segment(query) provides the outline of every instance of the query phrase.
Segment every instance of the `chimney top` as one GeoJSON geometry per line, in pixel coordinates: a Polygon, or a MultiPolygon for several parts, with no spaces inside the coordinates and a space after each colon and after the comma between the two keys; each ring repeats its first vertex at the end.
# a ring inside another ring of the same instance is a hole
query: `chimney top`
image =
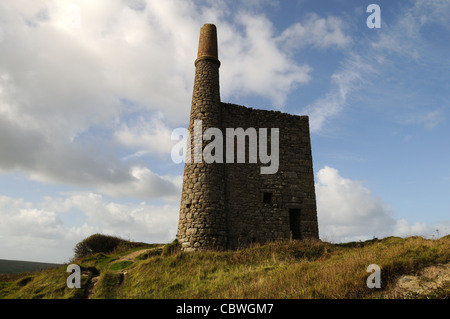
{"type": "Polygon", "coordinates": [[[196,65],[198,61],[207,59],[208,60],[212,60],[220,65],[218,58],[217,32],[215,24],[204,24],[200,31],[199,43],[198,50],[197,60],[195,62],[196,65]]]}

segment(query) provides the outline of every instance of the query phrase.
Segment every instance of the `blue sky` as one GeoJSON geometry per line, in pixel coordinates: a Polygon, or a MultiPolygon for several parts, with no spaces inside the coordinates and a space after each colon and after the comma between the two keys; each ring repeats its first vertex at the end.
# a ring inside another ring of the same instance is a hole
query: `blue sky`
{"type": "Polygon", "coordinates": [[[170,152],[174,142],[169,138],[173,129],[187,126],[190,108],[199,30],[204,23],[216,23],[218,33],[222,100],[255,108],[274,109],[294,114],[308,114],[310,119],[320,238],[335,242],[370,239],[374,237],[418,235],[433,239],[450,233],[450,152],[449,148],[450,36],[450,3],[444,0],[352,1],[268,1],[159,1],[155,0],[61,1],[7,1],[0,4],[0,258],[57,262],[68,261],[77,242],[94,233],[100,232],[144,242],[170,242],[176,235],[183,166],[172,162],[170,152]],[[373,2],[381,7],[381,28],[368,28],[366,7],[373,2]]]}

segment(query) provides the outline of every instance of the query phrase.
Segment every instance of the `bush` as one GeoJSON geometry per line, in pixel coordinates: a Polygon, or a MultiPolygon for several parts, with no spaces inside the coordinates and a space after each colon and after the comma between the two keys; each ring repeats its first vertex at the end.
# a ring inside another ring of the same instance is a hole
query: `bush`
{"type": "Polygon", "coordinates": [[[94,234],[77,243],[74,249],[75,254],[74,259],[75,260],[98,253],[111,253],[120,246],[124,245],[129,242],[125,240],[118,237],[108,235],[98,234],[94,234]]]}

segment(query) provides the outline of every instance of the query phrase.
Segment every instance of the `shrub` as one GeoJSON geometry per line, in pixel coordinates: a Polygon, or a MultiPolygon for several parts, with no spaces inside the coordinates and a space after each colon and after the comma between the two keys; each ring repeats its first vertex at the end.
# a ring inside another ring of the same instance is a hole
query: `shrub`
{"type": "Polygon", "coordinates": [[[110,253],[122,245],[124,245],[129,242],[125,240],[118,237],[108,235],[98,234],[94,234],[77,243],[74,249],[75,254],[74,258],[75,260],[91,255],[98,253],[110,253]]]}

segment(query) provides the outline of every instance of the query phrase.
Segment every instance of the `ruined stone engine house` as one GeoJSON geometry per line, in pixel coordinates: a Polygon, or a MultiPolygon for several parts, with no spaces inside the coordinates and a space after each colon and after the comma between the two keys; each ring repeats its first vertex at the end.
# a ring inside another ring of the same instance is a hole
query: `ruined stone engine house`
{"type": "Polygon", "coordinates": [[[184,251],[234,249],[247,246],[253,242],[263,243],[268,241],[313,238],[318,238],[318,227],[310,137],[308,116],[297,116],[275,111],[259,110],[220,102],[219,73],[220,62],[218,58],[217,31],[214,24],[206,24],[201,28],[199,41],[198,56],[195,62],[195,76],[189,126],[191,154],[194,154],[194,121],[202,120],[202,132],[209,128],[220,128],[224,133],[226,128],[269,128],[279,128],[279,170],[273,174],[260,174],[261,163],[206,163],[204,159],[198,163],[193,161],[185,163],[178,229],[177,238],[184,251]]]}

